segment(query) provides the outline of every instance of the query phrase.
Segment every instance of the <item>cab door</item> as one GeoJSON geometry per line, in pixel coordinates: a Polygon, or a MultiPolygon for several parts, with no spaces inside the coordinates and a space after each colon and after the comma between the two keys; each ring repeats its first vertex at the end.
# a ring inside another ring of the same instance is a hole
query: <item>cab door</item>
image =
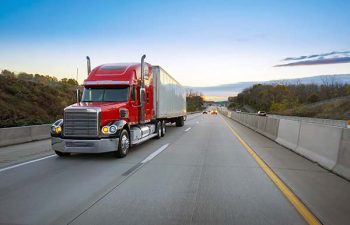
{"type": "Polygon", "coordinates": [[[129,114],[129,118],[131,123],[138,123],[139,117],[139,111],[140,107],[139,94],[138,95],[140,88],[136,85],[132,85],[130,88],[130,105],[131,105],[129,114]]]}

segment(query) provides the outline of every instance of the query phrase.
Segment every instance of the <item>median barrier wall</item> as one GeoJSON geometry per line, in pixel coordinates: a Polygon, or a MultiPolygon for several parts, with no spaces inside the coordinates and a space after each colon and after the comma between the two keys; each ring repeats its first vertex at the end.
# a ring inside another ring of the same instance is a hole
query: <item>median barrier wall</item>
{"type": "Polygon", "coordinates": [[[50,137],[50,130],[51,124],[46,124],[42,125],[38,125],[30,126],[31,130],[31,137],[33,141],[38,140],[40,140],[45,139],[50,137]]]}
{"type": "Polygon", "coordinates": [[[301,125],[298,146],[296,150],[298,153],[318,163],[328,169],[332,170],[336,164],[341,138],[342,132],[342,128],[335,127],[318,124],[310,123],[306,123],[302,122],[301,125]]]}
{"type": "Polygon", "coordinates": [[[26,126],[19,127],[1,128],[0,131],[0,147],[10,145],[23,143],[37,140],[41,140],[46,139],[50,137],[50,130],[51,124],[46,124],[42,125],[26,126]]]}
{"type": "Polygon", "coordinates": [[[265,131],[267,119],[267,117],[256,117],[257,119],[257,126],[256,131],[260,133],[264,133],[265,131]]]}
{"type": "Polygon", "coordinates": [[[279,125],[277,137],[276,142],[294,151],[296,150],[298,143],[300,127],[300,121],[299,121],[280,119],[279,121],[279,125]]]}
{"type": "Polygon", "coordinates": [[[302,122],[302,120],[291,120],[287,119],[266,117],[266,118],[250,114],[231,112],[231,118],[248,127],[258,132],[284,146],[299,154],[344,177],[350,180],[350,129],[321,124],[302,122]]]}
{"type": "Polygon", "coordinates": [[[277,138],[279,126],[279,119],[276,119],[267,117],[266,120],[266,124],[265,129],[263,133],[264,135],[273,140],[276,140],[277,138]]]}
{"type": "Polygon", "coordinates": [[[335,168],[334,167],[334,172],[339,174],[350,179],[350,129],[348,129],[344,128],[342,134],[342,139],[341,137],[339,152],[337,162],[335,168]]]}
{"type": "Polygon", "coordinates": [[[251,129],[255,130],[257,129],[258,121],[257,117],[254,115],[248,115],[248,125],[251,129]]]}

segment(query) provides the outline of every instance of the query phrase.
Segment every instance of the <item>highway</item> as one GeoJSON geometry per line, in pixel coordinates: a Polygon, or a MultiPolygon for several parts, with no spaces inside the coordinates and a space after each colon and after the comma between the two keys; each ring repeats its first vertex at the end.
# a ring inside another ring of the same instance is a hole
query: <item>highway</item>
{"type": "MultiPolygon", "coordinates": [[[[189,116],[184,127],[169,126],[165,137],[158,140],[151,140],[133,148],[126,158],[119,159],[110,154],[76,154],[69,157],[58,157],[50,154],[43,159],[0,169],[0,224],[153,224],[250,224],[266,224],[270,225],[303,224],[308,223],[301,211],[305,210],[324,224],[347,224],[350,220],[350,183],[289,150],[243,126],[221,115],[208,115],[196,114],[189,116]],[[295,206],[251,154],[242,141],[248,145],[286,185],[288,189],[302,202],[302,206],[295,206]]],[[[49,144],[44,140],[43,145],[49,144]]]]}

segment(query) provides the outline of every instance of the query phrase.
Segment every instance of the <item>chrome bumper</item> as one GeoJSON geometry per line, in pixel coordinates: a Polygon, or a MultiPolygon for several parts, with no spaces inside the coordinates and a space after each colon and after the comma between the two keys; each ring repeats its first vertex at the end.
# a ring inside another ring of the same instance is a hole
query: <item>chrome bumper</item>
{"type": "Polygon", "coordinates": [[[55,151],[73,153],[101,153],[106,152],[117,151],[119,139],[118,138],[114,139],[110,139],[90,140],[84,140],[64,139],[56,137],[51,137],[51,141],[52,149],[55,151]]]}

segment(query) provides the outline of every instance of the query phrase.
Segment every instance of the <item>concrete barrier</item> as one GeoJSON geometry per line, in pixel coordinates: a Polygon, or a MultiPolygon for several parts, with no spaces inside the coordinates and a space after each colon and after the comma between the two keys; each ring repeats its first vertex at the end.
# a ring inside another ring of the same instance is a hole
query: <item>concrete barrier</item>
{"type": "Polygon", "coordinates": [[[284,146],[296,152],[330,170],[350,180],[350,129],[321,124],[301,122],[303,120],[291,120],[278,118],[264,117],[260,117],[250,114],[238,113],[232,112],[230,118],[231,118],[248,127],[258,132],[284,146]]]}
{"type": "Polygon", "coordinates": [[[279,124],[278,133],[276,141],[277,142],[282,145],[294,151],[296,150],[298,143],[300,127],[300,121],[296,121],[290,120],[280,119],[279,124]]]}
{"type": "Polygon", "coordinates": [[[269,138],[273,140],[276,140],[277,138],[279,127],[279,121],[281,120],[267,117],[266,121],[266,125],[263,134],[269,138]]]}
{"type": "Polygon", "coordinates": [[[46,124],[42,125],[38,125],[30,126],[31,132],[31,137],[33,141],[38,140],[40,140],[45,139],[50,137],[50,132],[51,124],[46,124]]]}
{"type": "Polygon", "coordinates": [[[256,130],[258,126],[258,121],[257,116],[253,115],[248,115],[247,123],[250,128],[254,130],[256,130]]]}
{"type": "Polygon", "coordinates": [[[316,162],[328,169],[332,170],[335,166],[337,161],[340,144],[342,133],[342,128],[323,125],[319,124],[309,123],[303,123],[302,121],[300,130],[299,141],[296,151],[297,152],[311,160],[316,162]]]}
{"type": "Polygon", "coordinates": [[[342,134],[338,156],[337,162],[335,168],[334,167],[334,172],[339,174],[349,179],[350,179],[350,129],[348,129],[344,128],[342,134]]]}
{"type": "Polygon", "coordinates": [[[50,137],[50,130],[51,124],[43,124],[45,125],[25,126],[19,127],[1,128],[0,131],[0,147],[10,145],[23,143],[37,140],[41,140],[46,139],[50,137]]]}
{"type": "Polygon", "coordinates": [[[257,126],[256,131],[260,133],[264,133],[265,131],[267,119],[267,117],[265,117],[257,116],[257,126]]]}

